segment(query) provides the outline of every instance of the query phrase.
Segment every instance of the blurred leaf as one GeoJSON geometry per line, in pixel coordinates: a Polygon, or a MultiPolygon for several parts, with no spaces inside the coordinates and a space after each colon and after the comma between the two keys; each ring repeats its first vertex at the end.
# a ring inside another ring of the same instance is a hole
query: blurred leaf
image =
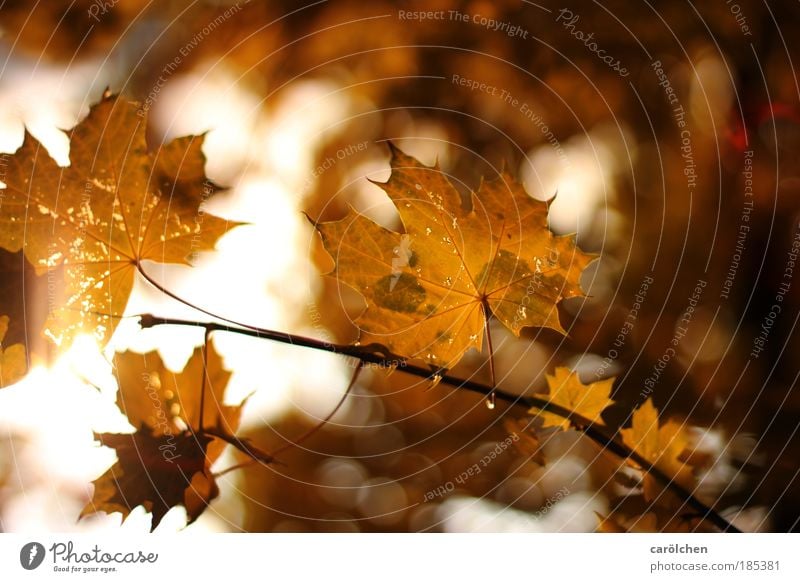
{"type": "MultiPolygon", "coordinates": [[[[686,448],[688,440],[683,433],[682,425],[674,421],[670,420],[659,427],[658,411],[652,403],[652,399],[648,398],[646,402],[633,413],[632,427],[628,429],[621,429],[622,437],[625,444],[653,465],[678,483],[684,486],[690,485],[693,479],[690,468],[679,459],[686,448]]],[[[661,488],[652,476],[646,475],[644,482],[644,495],[647,500],[652,500],[657,496],[661,488]]]]}
{"type": "Polygon", "coordinates": [[[626,533],[629,531],[625,527],[615,520],[611,515],[605,516],[597,512],[594,512],[598,520],[598,524],[596,532],[601,533],[626,533]]]}
{"type": "Polygon", "coordinates": [[[32,55],[45,55],[53,60],[70,61],[77,55],[93,52],[107,52],[131,26],[134,21],[151,3],[146,0],[49,0],[45,2],[30,2],[26,0],[6,0],[0,4],[0,22],[6,35],[12,37],[16,46],[32,55]]]}
{"type": "Polygon", "coordinates": [[[25,346],[19,343],[4,347],[4,340],[8,330],[9,316],[4,315],[0,317],[0,388],[8,386],[17,382],[27,373],[27,359],[25,346]]]}
{"type": "Polygon", "coordinates": [[[530,422],[525,419],[506,419],[503,423],[504,428],[512,435],[516,435],[520,438],[514,441],[514,447],[524,456],[530,461],[545,464],[545,459],[542,444],[537,436],[530,426],[530,422]]]}
{"type": "Polygon", "coordinates": [[[11,253],[0,247],[0,388],[8,386],[20,380],[27,372],[31,361],[45,356],[43,345],[45,341],[41,334],[49,306],[43,292],[53,293],[56,289],[54,283],[36,275],[34,268],[25,258],[22,252],[11,253]],[[50,284],[51,289],[45,289],[50,284]]]}
{"type": "Polygon", "coordinates": [[[658,518],[656,513],[652,512],[626,519],[625,516],[618,516],[615,514],[604,516],[599,513],[594,512],[598,519],[598,527],[596,531],[600,533],[654,533],[673,530],[658,529],[658,518]],[[623,522],[618,521],[621,518],[623,522]]]}

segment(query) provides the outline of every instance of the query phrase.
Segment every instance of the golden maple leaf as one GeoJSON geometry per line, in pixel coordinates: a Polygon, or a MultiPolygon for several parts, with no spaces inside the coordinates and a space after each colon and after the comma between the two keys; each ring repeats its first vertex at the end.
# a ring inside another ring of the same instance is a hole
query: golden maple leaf
{"type": "MultiPolygon", "coordinates": [[[[114,356],[114,366],[119,386],[117,404],[132,426],[137,427],[144,425],[151,429],[155,436],[180,433],[188,429],[199,430],[200,426],[201,387],[205,386],[202,426],[221,430],[228,434],[234,434],[239,426],[242,404],[233,406],[224,404],[225,391],[232,373],[224,369],[222,359],[213,347],[213,343],[209,343],[206,366],[202,346],[196,349],[181,372],[176,373],[168,369],[157,352],[153,351],[143,354],[128,351],[114,356]],[[203,379],[205,366],[205,384],[203,379]]],[[[216,460],[225,443],[215,441],[209,446],[211,462],[216,460]]]]}
{"type": "Polygon", "coordinates": [[[101,101],[90,109],[88,116],[70,131],[70,166],[59,168],[27,130],[19,151],[3,156],[5,190],[0,208],[0,246],[12,252],[21,250],[39,273],[63,264],[64,290],[58,297],[47,297],[52,306],[45,333],[59,345],[69,344],[77,333],[91,333],[102,344],[112,335],[133,288],[135,273],[143,261],[188,264],[190,255],[215,248],[216,240],[237,224],[203,213],[201,206],[219,188],[197,175],[205,160],[201,151],[203,136],[175,140],[154,154],[148,151],[145,136],[146,121],[134,104],[105,93],[101,101]]]}
{"type": "Polygon", "coordinates": [[[228,406],[223,404],[230,373],[223,368],[220,356],[210,343],[204,367],[203,348],[197,348],[181,373],[168,370],[157,352],[142,354],[127,352],[115,356],[114,363],[119,385],[117,403],[137,432],[130,434],[95,434],[96,441],[117,451],[118,461],[94,482],[95,489],[92,501],[84,508],[81,517],[102,511],[109,513],[121,512],[125,518],[135,506],[141,505],[152,514],[152,529],[156,527],[169,509],[180,504],[186,508],[189,524],[196,519],[219,492],[210,467],[219,457],[226,444],[223,440],[199,433],[201,389],[205,388],[206,392],[203,402],[203,427],[216,429],[231,435],[238,429],[242,405],[228,406]]]}
{"type": "MultiPolygon", "coordinates": [[[[680,485],[690,486],[693,479],[690,467],[680,460],[681,455],[687,447],[688,441],[680,423],[670,420],[660,426],[658,412],[652,403],[652,399],[648,398],[643,405],[634,411],[631,428],[621,430],[623,442],[634,451],[680,485]]],[[[644,481],[644,494],[646,499],[651,500],[658,495],[660,488],[656,480],[651,475],[646,475],[644,481]]]]}
{"type": "Polygon", "coordinates": [[[471,209],[463,208],[461,196],[438,166],[428,167],[392,146],[391,174],[387,183],[378,184],[395,204],[403,224],[404,234],[387,230],[350,208],[344,220],[316,224],[325,247],[335,262],[334,274],[340,281],[358,290],[366,299],[367,307],[356,322],[361,331],[360,342],[381,344],[397,355],[422,359],[440,368],[452,367],[470,346],[480,350],[488,311],[518,336],[523,327],[548,327],[564,333],[556,306],[563,298],[583,296],[579,282],[582,271],[593,258],[578,249],[574,235],[554,236],[547,227],[547,203],[532,199],[506,170],[495,179],[483,182],[471,198],[471,209]]]}
{"type": "MultiPolygon", "coordinates": [[[[600,413],[615,402],[610,397],[614,377],[585,385],[580,380],[578,374],[565,367],[558,367],[552,375],[546,375],[549,392],[548,400],[553,403],[572,411],[585,418],[600,425],[605,425],[600,413]]],[[[543,427],[560,427],[565,430],[570,428],[570,420],[554,413],[533,408],[530,413],[540,415],[543,420],[543,427]]]]}

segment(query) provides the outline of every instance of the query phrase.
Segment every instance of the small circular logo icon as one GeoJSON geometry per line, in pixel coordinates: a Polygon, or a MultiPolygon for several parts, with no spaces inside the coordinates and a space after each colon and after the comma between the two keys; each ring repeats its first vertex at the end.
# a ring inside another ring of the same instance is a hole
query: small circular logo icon
{"type": "Polygon", "coordinates": [[[35,542],[29,542],[23,546],[20,552],[20,562],[23,568],[27,570],[33,570],[41,565],[45,557],[46,552],[44,547],[41,543],[35,542]]]}

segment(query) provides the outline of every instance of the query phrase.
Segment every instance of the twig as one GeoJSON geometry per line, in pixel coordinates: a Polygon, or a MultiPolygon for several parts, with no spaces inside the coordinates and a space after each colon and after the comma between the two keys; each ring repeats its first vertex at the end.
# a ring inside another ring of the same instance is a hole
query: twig
{"type": "MultiPolygon", "coordinates": [[[[575,428],[600,445],[621,458],[630,460],[662,485],[672,491],[681,498],[703,518],[707,520],[724,532],[741,533],[738,529],[713,509],[696,498],[687,490],[640,455],[617,440],[617,434],[610,436],[591,421],[568,409],[536,396],[519,396],[471,380],[442,373],[440,383],[480,394],[486,397],[494,394],[497,399],[513,404],[550,412],[569,420],[575,428]]],[[[172,325],[200,327],[210,331],[224,331],[357,358],[361,361],[384,367],[395,367],[408,374],[427,379],[431,377],[431,369],[407,363],[405,359],[385,351],[380,345],[363,346],[339,345],[283,332],[249,326],[232,326],[215,323],[191,321],[171,318],[159,318],[148,314],[141,316],[141,326],[146,329],[159,325],[172,325]]]]}
{"type": "Polygon", "coordinates": [[[204,413],[206,389],[209,381],[208,366],[208,349],[211,330],[206,329],[204,335],[204,345],[202,351],[202,364],[203,362],[201,387],[199,411],[198,430],[202,433],[204,429],[204,413]]]}
{"type": "Polygon", "coordinates": [[[223,431],[215,428],[205,428],[202,432],[202,434],[220,439],[230,444],[251,457],[255,461],[266,464],[282,464],[270,454],[251,445],[247,439],[238,438],[223,431]]]}
{"type": "Polygon", "coordinates": [[[219,471],[213,474],[213,478],[219,478],[225,475],[234,471],[248,467],[252,465],[256,462],[253,458],[247,460],[233,465],[219,471]]]}
{"type": "Polygon", "coordinates": [[[272,453],[273,457],[288,450],[297,446],[312,436],[330,421],[332,417],[336,414],[344,403],[351,392],[363,368],[364,362],[359,360],[349,383],[344,393],[334,408],[322,421],[318,423],[298,438],[283,445],[272,453]]]}
{"type": "MultiPolygon", "coordinates": [[[[288,442],[271,453],[270,456],[274,458],[279,454],[297,446],[309,438],[329,422],[331,418],[335,415],[344,403],[351,392],[359,375],[363,368],[363,361],[359,360],[359,362],[344,393],[334,408],[327,416],[298,438],[288,442]]],[[[254,459],[252,459],[235,464],[220,471],[213,475],[218,478],[235,470],[247,467],[254,463],[254,459]]]]}

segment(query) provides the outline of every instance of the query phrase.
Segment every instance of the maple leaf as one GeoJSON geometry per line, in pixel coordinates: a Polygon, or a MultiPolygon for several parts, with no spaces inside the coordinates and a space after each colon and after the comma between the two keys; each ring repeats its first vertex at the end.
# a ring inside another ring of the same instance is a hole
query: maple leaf
{"type": "MultiPolygon", "coordinates": [[[[578,374],[565,367],[558,367],[552,375],[546,375],[549,392],[548,401],[570,410],[587,419],[601,425],[605,425],[600,415],[606,408],[614,403],[610,396],[614,378],[607,379],[585,385],[580,380],[578,374]]],[[[570,421],[562,416],[546,411],[540,411],[536,408],[532,408],[530,412],[542,416],[544,427],[559,427],[565,430],[570,429],[570,421]]]]}
{"type": "Polygon", "coordinates": [[[582,296],[579,279],[584,268],[594,259],[577,248],[574,235],[554,236],[547,227],[547,203],[531,198],[505,169],[495,180],[484,181],[471,197],[471,208],[465,210],[459,193],[438,166],[428,167],[391,145],[391,174],[387,183],[378,183],[398,209],[405,233],[389,231],[350,208],[344,220],[316,224],[325,248],[335,261],[334,276],[364,295],[368,307],[357,319],[362,344],[375,343],[384,345],[393,353],[407,357],[420,358],[437,367],[451,368],[470,346],[480,350],[488,311],[519,337],[522,327],[548,327],[564,333],[556,305],[564,298],[582,296]]]}
{"type": "Polygon", "coordinates": [[[101,345],[111,336],[128,302],[136,272],[144,260],[188,265],[192,254],[213,249],[218,239],[237,224],[203,213],[201,205],[219,189],[210,182],[199,180],[198,169],[205,161],[200,148],[204,137],[184,138],[162,147],[154,156],[148,151],[145,136],[146,121],[135,104],[107,94],[91,108],[87,117],[70,131],[70,166],[59,168],[27,130],[20,150],[3,156],[5,190],[0,211],[0,246],[12,252],[22,251],[39,273],[63,264],[64,292],[57,298],[48,298],[57,305],[46,325],[46,334],[59,345],[68,345],[77,333],[92,333],[101,345]],[[166,184],[175,186],[167,192],[161,188],[166,184]]]}
{"type": "MultiPolygon", "coordinates": [[[[687,447],[688,440],[680,423],[670,420],[659,427],[658,411],[654,406],[650,397],[633,414],[631,428],[621,430],[623,441],[626,445],[668,476],[683,486],[690,486],[693,478],[690,467],[679,459],[687,447]]],[[[644,481],[644,495],[647,500],[653,500],[661,489],[653,476],[646,475],[644,481]]]]}
{"type": "MultiPolygon", "coordinates": [[[[116,403],[134,427],[144,425],[151,429],[154,435],[176,434],[188,429],[200,430],[200,391],[203,384],[204,364],[203,347],[197,347],[181,372],[177,373],[168,369],[157,352],[153,351],[143,354],[128,351],[114,356],[114,365],[119,385],[116,403]]],[[[222,360],[210,341],[208,352],[205,384],[206,393],[203,405],[202,427],[215,428],[232,435],[238,428],[241,416],[242,405],[231,406],[223,404],[227,385],[232,373],[224,369],[222,360]]],[[[215,461],[225,444],[221,441],[215,440],[209,447],[210,463],[215,461]]]]}
{"type": "Polygon", "coordinates": [[[95,434],[95,438],[100,444],[114,449],[118,457],[117,462],[94,482],[94,496],[81,513],[82,517],[102,511],[108,513],[121,512],[124,520],[134,508],[140,505],[152,514],[151,531],[157,527],[167,512],[172,508],[180,505],[186,508],[188,523],[192,523],[219,493],[215,480],[210,471],[207,450],[211,438],[186,431],[178,434],[157,436],[149,427],[143,425],[137,432],[130,434],[95,434]]]}
{"type": "MultiPolygon", "coordinates": [[[[116,450],[119,460],[94,482],[95,490],[92,500],[82,512],[82,516],[102,511],[109,513],[120,511],[125,517],[139,504],[152,513],[152,529],[156,527],[169,509],[178,505],[185,506],[189,523],[195,520],[218,494],[218,488],[209,467],[219,458],[226,444],[223,440],[198,433],[200,426],[200,392],[203,387],[204,359],[203,348],[197,348],[181,373],[168,370],[157,352],[142,354],[127,352],[115,355],[114,363],[119,385],[117,403],[137,432],[132,434],[100,434],[94,436],[100,443],[116,450]]],[[[232,435],[238,429],[242,405],[228,406],[223,404],[227,384],[231,374],[223,368],[221,358],[210,342],[206,356],[205,398],[203,404],[203,427],[216,429],[232,435]]]]}

